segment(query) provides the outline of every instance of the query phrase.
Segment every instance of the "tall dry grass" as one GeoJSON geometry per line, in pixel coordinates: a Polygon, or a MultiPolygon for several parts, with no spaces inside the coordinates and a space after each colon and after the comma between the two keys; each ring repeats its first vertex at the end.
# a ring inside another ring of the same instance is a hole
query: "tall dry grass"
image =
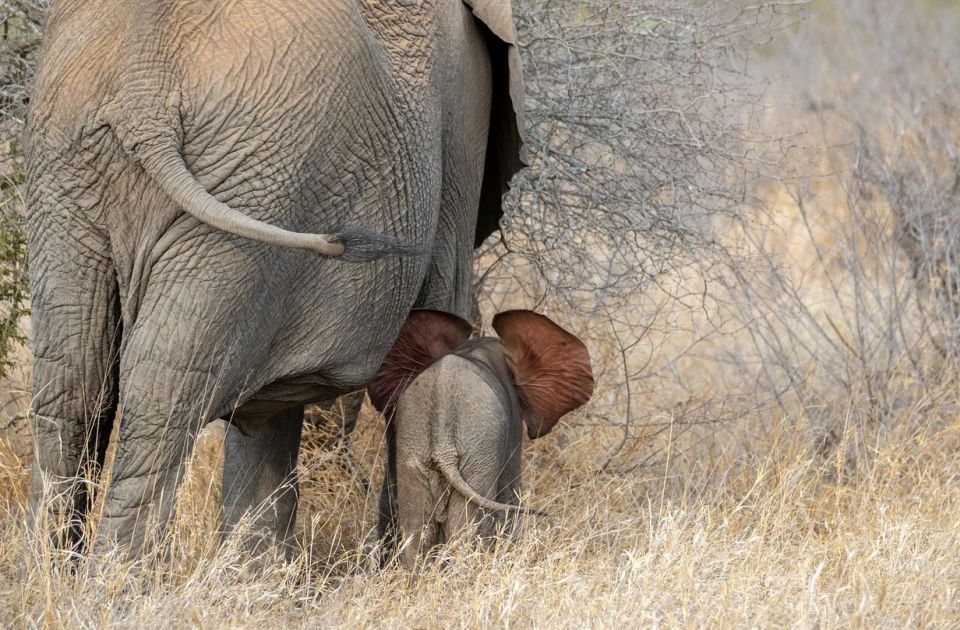
{"type": "MultiPolygon", "coordinates": [[[[553,516],[529,524],[520,540],[501,542],[494,551],[480,554],[466,545],[443,550],[441,558],[416,578],[394,566],[380,571],[364,540],[372,525],[374,502],[358,492],[352,480],[308,444],[304,454],[305,504],[299,519],[303,555],[291,565],[275,564],[253,578],[242,571],[243,562],[230,547],[217,551],[209,541],[215,527],[210,505],[199,500],[210,488],[197,466],[183,493],[173,534],[178,560],[135,568],[107,558],[70,572],[65,563],[36,555],[26,546],[22,518],[28,471],[16,461],[3,461],[0,617],[19,627],[315,627],[319,625],[380,627],[519,626],[549,627],[682,625],[721,626],[887,627],[956,625],[960,609],[957,589],[960,578],[960,423],[956,419],[957,388],[951,383],[936,397],[920,402],[887,428],[874,428],[867,441],[855,438],[871,421],[862,414],[863,400],[851,399],[842,413],[842,429],[832,458],[810,448],[809,436],[793,418],[752,417],[711,447],[669,449],[664,464],[628,475],[599,475],[587,464],[598,456],[587,431],[565,427],[567,445],[556,440],[527,449],[529,502],[547,508],[553,516]],[[863,448],[852,461],[838,454],[863,448]],[[766,427],[762,434],[745,428],[749,426],[766,427]],[[938,415],[955,420],[930,423],[938,415]]],[[[375,418],[364,418],[355,452],[364,467],[381,455],[375,418]]],[[[215,448],[197,460],[215,461],[215,448]]]]}

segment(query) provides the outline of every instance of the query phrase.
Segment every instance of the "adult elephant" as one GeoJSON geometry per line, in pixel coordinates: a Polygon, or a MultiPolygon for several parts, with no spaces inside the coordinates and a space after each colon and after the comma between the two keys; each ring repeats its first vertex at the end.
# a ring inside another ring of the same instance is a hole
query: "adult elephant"
{"type": "MultiPolygon", "coordinates": [[[[372,376],[413,306],[469,314],[472,247],[495,229],[507,180],[520,166],[520,71],[509,0],[59,0],[49,18],[29,118],[27,205],[33,308],[35,456],[30,515],[34,527],[51,526],[45,517],[66,512],[70,527],[55,537],[59,543],[77,543],[90,499],[77,473],[98,473],[114,417],[121,410],[118,447],[97,536],[99,541],[115,541],[135,556],[164,532],[183,465],[199,427],[213,418],[231,416],[224,480],[227,529],[293,472],[305,404],[357,389],[372,376]]],[[[260,517],[281,540],[291,528],[295,495],[260,517]]]]}

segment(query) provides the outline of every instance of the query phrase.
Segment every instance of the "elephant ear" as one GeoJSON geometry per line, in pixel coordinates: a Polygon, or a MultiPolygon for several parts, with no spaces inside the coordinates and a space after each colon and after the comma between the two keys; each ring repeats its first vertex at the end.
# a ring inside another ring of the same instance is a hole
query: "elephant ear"
{"type": "Polygon", "coordinates": [[[475,236],[475,247],[479,247],[487,237],[498,229],[502,213],[502,197],[508,191],[510,179],[528,162],[523,139],[524,93],[522,68],[510,0],[463,0],[472,10],[475,17],[486,29],[486,37],[493,77],[493,90],[487,152],[475,236]]]}
{"type": "Polygon", "coordinates": [[[443,356],[450,353],[468,340],[472,331],[472,325],[456,315],[438,311],[424,309],[411,311],[396,340],[373,379],[367,384],[371,401],[377,410],[389,416],[407,385],[433,362],[443,356]]]}
{"type": "Polygon", "coordinates": [[[543,315],[525,310],[515,310],[498,314],[493,321],[493,326],[507,351],[509,365],[517,387],[529,436],[533,439],[548,434],[562,416],[586,403],[592,395],[594,384],[589,353],[582,341],[543,315]]]}

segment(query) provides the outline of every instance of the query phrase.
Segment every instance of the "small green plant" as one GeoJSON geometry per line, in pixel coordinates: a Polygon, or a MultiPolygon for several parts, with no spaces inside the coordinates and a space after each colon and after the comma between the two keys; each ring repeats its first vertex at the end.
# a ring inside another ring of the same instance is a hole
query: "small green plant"
{"type": "Polygon", "coordinates": [[[17,208],[16,187],[15,181],[23,177],[19,175],[9,178],[0,185],[4,199],[0,208],[0,378],[6,375],[12,364],[12,353],[25,339],[20,325],[21,319],[29,313],[28,302],[28,279],[26,271],[27,251],[22,225],[22,217],[17,208]]]}
{"type": "Polygon", "coordinates": [[[0,378],[4,377],[14,365],[13,354],[26,340],[20,324],[28,314],[29,295],[26,269],[27,251],[23,227],[23,204],[20,189],[25,178],[22,161],[23,153],[20,137],[25,119],[30,84],[32,80],[44,14],[49,4],[48,0],[3,0],[0,4],[0,106],[0,378]]]}
{"type": "Polygon", "coordinates": [[[11,357],[15,348],[26,341],[20,326],[20,319],[29,314],[27,276],[27,246],[18,220],[4,217],[0,223],[0,378],[4,377],[13,364],[11,357]]]}

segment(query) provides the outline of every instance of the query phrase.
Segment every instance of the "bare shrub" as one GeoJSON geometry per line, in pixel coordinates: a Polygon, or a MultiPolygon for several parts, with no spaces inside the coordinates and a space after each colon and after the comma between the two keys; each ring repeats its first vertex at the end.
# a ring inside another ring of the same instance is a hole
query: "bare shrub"
{"type": "Polygon", "coordinates": [[[954,35],[960,27],[960,14],[946,2],[918,13],[893,2],[879,2],[860,7],[857,13],[849,12],[843,17],[876,37],[852,39],[845,48],[831,53],[830,63],[856,77],[857,89],[844,103],[840,113],[857,128],[852,178],[858,185],[854,192],[859,200],[868,203],[881,199],[895,221],[895,239],[907,257],[911,274],[924,294],[919,297],[925,331],[941,354],[955,361],[960,355],[960,76],[953,62],[960,54],[960,43],[954,35]]]}
{"type": "MultiPolygon", "coordinates": [[[[722,293],[750,344],[724,351],[730,363],[755,367],[744,372],[755,376],[758,390],[776,396],[778,413],[795,414],[797,427],[811,427],[823,452],[835,453],[839,425],[857,413],[860,456],[869,450],[865,444],[896,422],[908,422],[908,429],[921,432],[949,423],[951,384],[957,380],[958,267],[958,177],[960,134],[955,107],[960,93],[956,71],[958,12],[949,2],[907,6],[890,0],[819,3],[804,23],[784,37],[764,69],[774,80],[774,111],[765,122],[802,141],[788,163],[756,191],[763,209],[727,237],[732,279],[722,293]]],[[[851,466],[862,457],[846,454],[851,466]]]]}
{"type": "Polygon", "coordinates": [[[8,141],[17,136],[24,123],[36,58],[40,44],[42,28],[49,0],[5,0],[0,7],[0,35],[2,42],[0,49],[0,122],[4,127],[4,140],[8,141]]]}
{"type": "MultiPolygon", "coordinates": [[[[684,1],[612,3],[600,1],[566,2],[532,0],[517,3],[528,93],[527,115],[532,165],[518,176],[501,235],[484,250],[523,259],[536,270],[533,285],[525,288],[538,303],[557,302],[581,312],[623,302],[623,297],[683,265],[711,244],[711,228],[718,214],[739,215],[747,186],[748,164],[762,153],[748,123],[759,96],[746,77],[750,46],[787,14],[782,3],[770,2],[743,9],[733,2],[693,3],[684,1]]],[[[490,287],[481,283],[478,293],[490,287]]]]}
{"type": "Polygon", "coordinates": [[[704,392],[694,377],[667,396],[658,395],[666,378],[677,384],[677,365],[652,365],[654,356],[683,355],[699,342],[696,336],[677,343],[678,310],[717,311],[709,286],[722,270],[726,253],[716,239],[717,228],[740,218],[757,169],[782,159],[782,146],[757,132],[762,86],[748,76],[751,51],[797,17],[790,2],[762,2],[748,7],[738,2],[630,2],[529,0],[515,3],[524,55],[528,95],[527,116],[532,164],[516,178],[501,232],[486,242],[478,262],[477,298],[484,314],[518,306],[550,312],[588,337],[601,387],[580,423],[601,427],[594,435],[608,444],[609,452],[598,464],[609,464],[614,454],[627,455],[652,436],[703,423],[704,392]]]}

